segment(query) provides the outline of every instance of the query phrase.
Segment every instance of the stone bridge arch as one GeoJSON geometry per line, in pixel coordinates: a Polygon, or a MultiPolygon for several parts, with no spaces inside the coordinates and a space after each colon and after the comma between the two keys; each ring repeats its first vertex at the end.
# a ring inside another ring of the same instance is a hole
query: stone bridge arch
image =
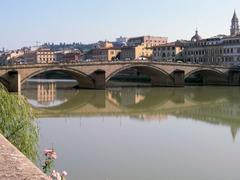
{"type": "Polygon", "coordinates": [[[156,66],[147,64],[142,64],[138,63],[140,64],[129,64],[117,67],[117,68],[111,70],[111,72],[108,72],[107,76],[106,77],[106,83],[112,78],[121,72],[132,68],[136,69],[140,72],[147,75],[151,78],[151,84],[154,86],[173,86],[174,84],[174,77],[172,76],[173,75],[166,72],[166,71],[156,66]]]}
{"type": "Polygon", "coordinates": [[[19,71],[19,72],[21,76],[21,85],[29,79],[33,77],[42,73],[54,71],[57,71],[62,72],[70,76],[78,82],[79,86],[79,87],[86,88],[94,88],[94,79],[90,76],[78,70],[71,68],[52,67],[48,68],[43,68],[35,69],[25,72],[23,72],[19,71]]]}
{"type": "Polygon", "coordinates": [[[205,85],[227,85],[228,83],[228,73],[217,69],[211,68],[197,68],[193,70],[192,70],[185,74],[185,81],[186,81],[193,76],[198,76],[202,78],[202,84],[205,85]]]}

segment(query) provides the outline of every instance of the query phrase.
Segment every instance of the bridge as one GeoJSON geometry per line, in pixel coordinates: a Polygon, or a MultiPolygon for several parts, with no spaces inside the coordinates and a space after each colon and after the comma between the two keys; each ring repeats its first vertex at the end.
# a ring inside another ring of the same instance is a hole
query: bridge
{"type": "Polygon", "coordinates": [[[0,82],[11,92],[21,92],[21,85],[29,79],[39,74],[50,71],[61,71],[71,76],[78,81],[80,88],[95,89],[106,89],[106,84],[112,77],[125,70],[133,68],[137,69],[138,71],[147,75],[151,78],[151,82],[152,86],[181,87],[185,86],[185,79],[196,73],[201,75],[203,78],[203,84],[210,85],[222,85],[233,86],[240,85],[240,71],[234,68],[215,65],[202,65],[196,64],[174,63],[169,63],[150,61],[118,61],[110,62],[106,61],[86,62],[66,64],[34,64],[24,65],[2,66],[0,68],[0,82]]]}

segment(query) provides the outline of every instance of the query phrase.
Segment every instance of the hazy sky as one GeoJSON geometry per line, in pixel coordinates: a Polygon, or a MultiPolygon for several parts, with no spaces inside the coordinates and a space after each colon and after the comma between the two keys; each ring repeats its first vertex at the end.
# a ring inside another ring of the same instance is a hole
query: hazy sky
{"type": "Polygon", "coordinates": [[[0,5],[1,24],[0,31],[0,47],[5,47],[9,49],[16,48],[26,45],[34,45],[36,41],[45,42],[79,42],[88,43],[95,42],[99,40],[113,40],[119,36],[133,36],[146,35],[167,36],[171,42],[177,39],[190,39],[197,26],[201,37],[209,37],[218,34],[229,34],[230,22],[235,8],[240,19],[240,0],[1,0],[0,5]]]}

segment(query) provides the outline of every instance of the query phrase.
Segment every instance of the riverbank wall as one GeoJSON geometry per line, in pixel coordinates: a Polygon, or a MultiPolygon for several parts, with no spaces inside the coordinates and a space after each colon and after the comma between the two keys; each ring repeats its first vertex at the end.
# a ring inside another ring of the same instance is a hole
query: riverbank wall
{"type": "Polygon", "coordinates": [[[0,179],[5,180],[51,180],[39,169],[24,155],[14,146],[4,137],[0,134],[0,179]]]}

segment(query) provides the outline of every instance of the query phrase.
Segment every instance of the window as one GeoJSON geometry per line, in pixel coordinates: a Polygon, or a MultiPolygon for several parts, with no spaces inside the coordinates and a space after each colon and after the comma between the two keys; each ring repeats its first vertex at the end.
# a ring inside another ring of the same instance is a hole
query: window
{"type": "Polygon", "coordinates": [[[237,53],[240,53],[240,48],[238,48],[237,51],[237,53]]]}

